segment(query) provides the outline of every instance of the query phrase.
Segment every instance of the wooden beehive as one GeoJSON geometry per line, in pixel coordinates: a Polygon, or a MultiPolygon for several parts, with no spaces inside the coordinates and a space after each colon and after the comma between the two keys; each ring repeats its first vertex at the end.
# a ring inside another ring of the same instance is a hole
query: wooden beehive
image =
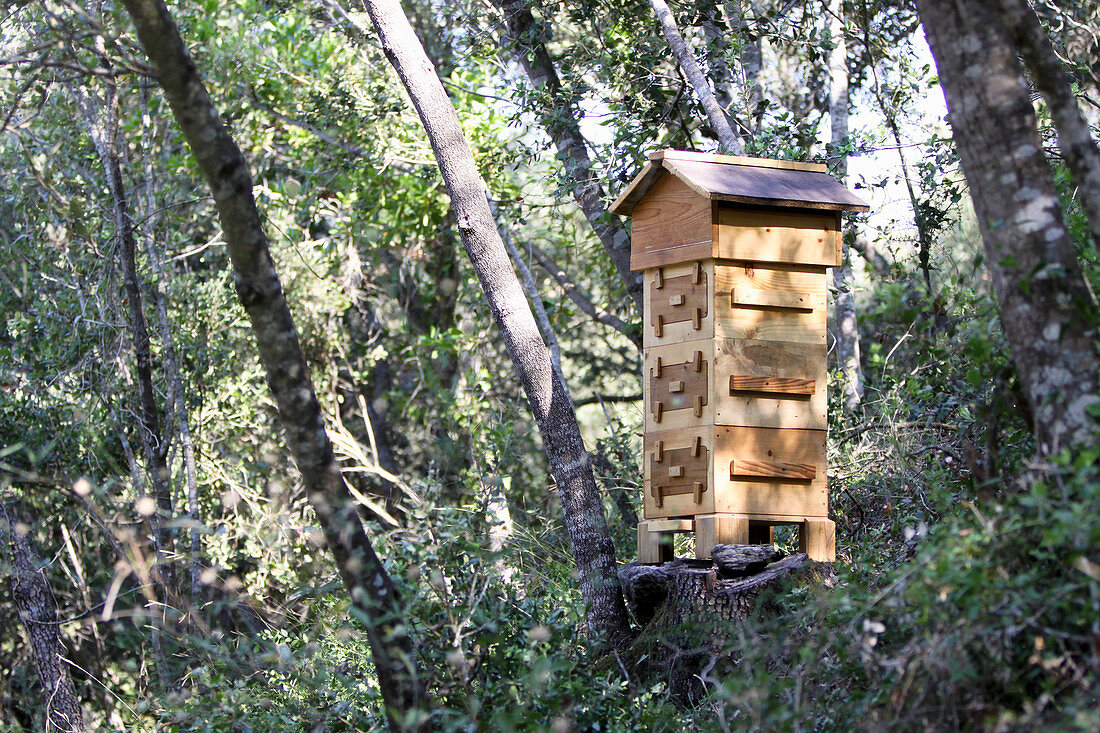
{"type": "Polygon", "coordinates": [[[612,205],[612,212],[632,217],[632,269],[644,271],[644,521],[639,524],[639,559],[646,563],[669,558],[668,532],[695,531],[697,557],[708,557],[714,544],[768,541],[775,524],[798,524],[801,546],[816,560],[834,559],[834,525],[828,518],[825,442],[827,419],[826,364],[826,269],[841,263],[841,211],[867,211],[869,207],[826,173],[822,165],[661,150],[612,205]]]}

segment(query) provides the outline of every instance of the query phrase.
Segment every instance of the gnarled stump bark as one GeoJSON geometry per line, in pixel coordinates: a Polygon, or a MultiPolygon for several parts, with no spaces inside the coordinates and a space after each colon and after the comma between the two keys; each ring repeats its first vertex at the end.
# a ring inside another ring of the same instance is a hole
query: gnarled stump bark
{"type": "Polygon", "coordinates": [[[785,557],[773,547],[758,545],[717,545],[710,560],[677,559],[662,565],[650,565],[633,562],[620,568],[619,573],[629,611],[642,630],[625,655],[640,678],[649,682],[664,681],[675,698],[688,703],[696,701],[706,693],[705,673],[720,664],[732,664],[727,648],[733,626],[760,609],[761,596],[767,591],[780,589],[785,580],[801,575],[811,568],[829,566],[814,563],[803,553],[785,557]]]}

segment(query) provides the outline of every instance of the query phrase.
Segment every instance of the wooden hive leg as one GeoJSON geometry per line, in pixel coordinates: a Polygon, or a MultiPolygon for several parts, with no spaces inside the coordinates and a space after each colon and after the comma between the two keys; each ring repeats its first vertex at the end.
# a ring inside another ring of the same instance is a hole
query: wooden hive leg
{"type": "Polygon", "coordinates": [[[807,519],[799,526],[799,548],[801,552],[805,552],[812,560],[822,562],[835,562],[835,523],[827,519],[807,519]]]}
{"type": "Polygon", "coordinates": [[[710,558],[713,547],[718,544],[748,544],[749,538],[749,519],[725,514],[706,514],[695,516],[695,550],[696,558],[701,559],[710,558]]]}
{"type": "Polygon", "coordinates": [[[644,520],[639,522],[637,528],[638,550],[638,563],[661,563],[668,562],[674,559],[674,534],[666,529],[667,520],[644,520]]]}

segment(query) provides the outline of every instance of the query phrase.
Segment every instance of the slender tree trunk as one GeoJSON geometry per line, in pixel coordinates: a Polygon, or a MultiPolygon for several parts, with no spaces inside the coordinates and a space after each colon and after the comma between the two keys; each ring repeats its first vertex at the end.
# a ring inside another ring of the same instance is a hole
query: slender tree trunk
{"type": "Polygon", "coordinates": [[[627,338],[641,351],[643,346],[641,333],[613,314],[597,310],[592,298],[589,294],[579,288],[572,278],[559,267],[549,255],[532,242],[526,242],[525,246],[529,248],[533,256],[550,276],[554,278],[565,294],[578,308],[596,322],[614,329],[627,338]]]}
{"type": "Polygon", "coordinates": [[[564,382],[564,377],[561,370],[561,357],[558,339],[544,307],[541,296],[530,270],[514,243],[506,221],[502,218],[495,202],[489,199],[490,207],[498,232],[507,252],[513,263],[532,308],[545,344],[549,350],[552,364],[557,377],[564,382]]]}
{"type": "Polygon", "coordinates": [[[903,182],[907,191],[914,217],[914,225],[917,230],[918,258],[930,300],[934,297],[930,263],[932,239],[932,233],[928,227],[918,195],[913,185],[897,118],[897,111],[891,101],[886,98],[886,92],[878,74],[877,62],[873,59],[872,22],[865,2],[861,22],[861,29],[865,47],[872,56],[870,67],[873,82],[871,89],[882,113],[897,149],[903,182]]]}
{"type": "Polygon", "coordinates": [[[607,642],[627,629],[626,611],[616,572],[614,551],[600,498],[566,385],[556,374],[490,212],[484,186],[466,142],[458,117],[397,0],[367,0],[366,5],[386,54],[408,92],[426,130],[451,199],[462,241],[483,289],[538,424],[547,458],[561,497],[565,524],[579,572],[581,593],[588,606],[589,631],[607,642]]]}
{"type": "Polygon", "coordinates": [[[727,15],[731,20],[731,29],[734,34],[740,36],[743,44],[740,56],[741,67],[743,78],[741,83],[744,89],[748,125],[753,136],[759,134],[761,121],[764,111],[764,92],[761,78],[763,66],[763,45],[761,36],[750,34],[749,24],[746,18],[747,9],[751,8],[754,17],[759,18],[761,13],[758,3],[747,0],[739,0],[735,3],[725,0],[724,4],[727,15]]]}
{"type": "Polygon", "coordinates": [[[918,5],[948,104],[950,120],[985,245],[986,261],[998,298],[1002,322],[1034,421],[1040,456],[1050,456],[1066,448],[1095,440],[1096,423],[1087,409],[1100,401],[1096,388],[1100,366],[1093,337],[1096,309],[1062,219],[1063,214],[1038,131],[1037,121],[1020,65],[1004,24],[994,8],[982,0],[918,0],[918,5]]]}
{"type": "MultiPolygon", "coordinates": [[[[836,291],[835,310],[837,334],[837,358],[843,381],[844,405],[848,411],[854,411],[862,400],[863,392],[858,324],[853,291],[853,279],[848,248],[848,237],[843,237],[841,264],[832,271],[836,291]]],[[[846,184],[849,129],[849,86],[843,0],[827,0],[828,32],[833,45],[828,54],[830,135],[833,154],[838,157],[834,170],[838,179],[846,184]]]]}
{"type": "Polygon", "coordinates": [[[582,115],[575,104],[564,95],[561,82],[537,24],[524,0],[492,0],[504,15],[508,39],[534,87],[543,89],[553,102],[541,117],[541,125],[551,139],[565,163],[565,168],[577,182],[573,196],[607,253],[633,301],[639,316],[642,310],[642,293],[641,274],[630,269],[630,236],[620,218],[608,212],[604,202],[605,194],[596,174],[578,121],[582,115]]]}
{"type": "Polygon", "coordinates": [[[10,580],[13,599],[30,641],[36,672],[44,691],[44,698],[40,707],[44,714],[47,730],[76,733],[86,730],[81,709],[66,659],[65,650],[61,640],[54,596],[39,566],[31,541],[27,524],[18,522],[4,504],[0,501],[0,544],[6,549],[3,554],[10,565],[10,580]]]}
{"type": "Polygon", "coordinates": [[[1033,9],[1025,0],[999,0],[1001,14],[1019,52],[1030,70],[1033,81],[1042,94],[1058,132],[1059,146],[1068,168],[1078,186],[1078,195],[1087,217],[1094,242],[1100,247],[1100,151],[1080,110],[1069,79],[1033,9]]]}
{"type": "Polygon", "coordinates": [[[394,730],[428,730],[424,684],[417,673],[414,648],[397,589],[372,548],[337,465],[308,369],[270,252],[252,192],[252,179],[242,154],[225,128],[162,0],[126,0],[125,5],[157,74],[160,85],[212,191],[233,268],[234,285],[240,301],[250,318],[261,360],[307,492],[354,607],[367,632],[390,727],[394,730]]]}
{"type": "Polygon", "coordinates": [[[719,141],[721,152],[738,155],[743,153],[744,147],[742,141],[734,131],[716,99],[709,83],[699,67],[680,32],[670,9],[665,0],[650,0],[650,4],[659,22],[662,32],[674,55],[679,66],[693,88],[696,97],[702,106],[719,141]]]}
{"type": "MultiPolygon", "coordinates": [[[[202,554],[196,460],[190,425],[190,417],[172,331],[167,312],[166,293],[167,280],[160,251],[156,246],[156,217],[155,173],[152,156],[146,153],[142,157],[144,172],[143,206],[144,210],[142,232],[146,253],[155,277],[151,289],[161,345],[161,356],[173,406],[175,428],[178,432],[183,461],[184,477],[187,490],[188,516],[192,523],[189,540],[190,568],[190,598],[193,603],[199,602],[203,592],[200,576],[202,569],[202,554]]],[[[141,95],[142,109],[142,140],[148,141],[153,132],[148,112],[149,104],[148,88],[142,87],[141,95]]]]}
{"type": "Polygon", "coordinates": [[[710,76],[713,81],[715,97],[731,126],[738,123],[734,114],[735,108],[736,90],[727,58],[729,26],[722,16],[723,4],[713,0],[703,5],[700,10],[702,28],[707,47],[707,54],[710,76]]]}
{"type": "MultiPolygon", "coordinates": [[[[168,526],[174,512],[167,458],[169,443],[161,429],[152,375],[151,343],[145,316],[136,258],[137,247],[128,195],[123,183],[120,159],[117,147],[117,95],[109,67],[104,67],[108,75],[106,107],[102,116],[79,86],[72,88],[103,169],[112,199],[115,229],[120,249],[120,259],[133,342],[140,407],[139,418],[139,434],[157,511],[150,519],[153,530],[156,552],[155,577],[160,579],[169,597],[175,592],[174,552],[174,537],[168,526]]],[[[102,51],[102,39],[96,39],[97,49],[102,51]]]]}
{"type": "Polygon", "coordinates": [[[857,233],[848,244],[850,250],[857,252],[872,269],[876,275],[883,276],[890,272],[891,268],[890,262],[877,250],[873,244],[857,233]]]}

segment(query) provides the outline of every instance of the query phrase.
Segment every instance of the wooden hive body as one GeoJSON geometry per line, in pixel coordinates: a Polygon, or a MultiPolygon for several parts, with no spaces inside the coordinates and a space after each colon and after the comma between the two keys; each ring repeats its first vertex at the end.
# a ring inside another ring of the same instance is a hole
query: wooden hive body
{"type": "Polygon", "coordinates": [[[816,560],[834,559],[833,526],[829,520],[825,448],[827,419],[826,324],[827,268],[841,263],[841,211],[868,209],[819,165],[664,151],[651,155],[649,163],[611,208],[632,218],[632,268],[644,272],[644,449],[643,464],[645,520],[639,526],[639,559],[657,561],[669,554],[662,540],[667,532],[695,530],[697,556],[707,557],[716,542],[768,541],[772,524],[799,524],[801,544],[816,560]]]}

